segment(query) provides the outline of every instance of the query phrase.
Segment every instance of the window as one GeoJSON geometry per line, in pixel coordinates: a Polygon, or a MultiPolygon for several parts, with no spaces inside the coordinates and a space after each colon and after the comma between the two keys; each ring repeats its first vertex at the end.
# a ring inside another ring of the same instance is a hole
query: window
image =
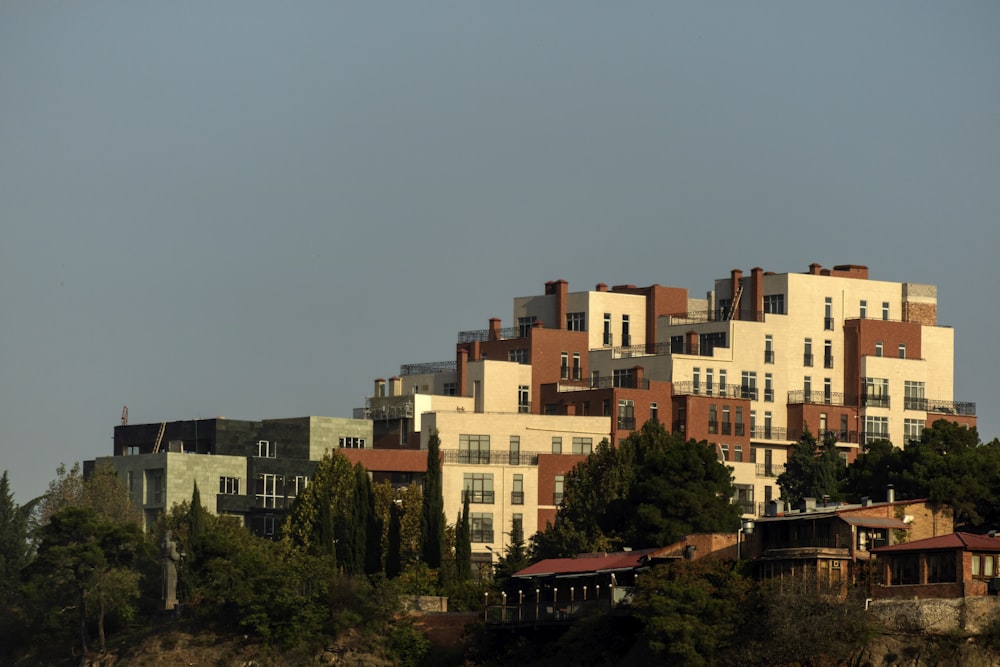
{"type": "Polygon", "coordinates": [[[512,513],[512,534],[519,534],[523,537],[523,514],[519,513],[512,513]]]}
{"type": "Polygon", "coordinates": [[[859,315],[860,319],[865,319],[867,316],[867,300],[860,300],[859,315]]]}
{"type": "Polygon", "coordinates": [[[635,386],[634,375],[634,369],[629,368],[625,369],[613,369],[613,387],[619,387],[630,388],[635,386]]]}
{"type": "Polygon", "coordinates": [[[264,536],[273,536],[275,533],[275,527],[276,523],[274,514],[266,514],[263,518],[263,532],[264,536]]]}
{"type": "Polygon", "coordinates": [[[889,320],[890,312],[890,302],[882,302],[882,320],[889,320]]]}
{"type": "Polygon", "coordinates": [[[670,337],[670,354],[685,354],[685,347],[684,336],[680,335],[676,335],[670,337]]]}
{"type": "Polygon", "coordinates": [[[127,471],[127,486],[129,495],[134,501],[135,497],[136,486],[135,481],[135,475],[134,471],[127,471]]]}
{"type": "Polygon", "coordinates": [[[493,513],[471,512],[471,518],[470,522],[471,528],[471,542],[476,543],[490,543],[494,541],[493,536],[493,513]]]}
{"type": "Polygon", "coordinates": [[[474,464],[488,464],[490,461],[490,435],[477,435],[461,434],[459,437],[459,463],[474,464]]]}
{"type": "Polygon", "coordinates": [[[773,346],[773,335],[766,335],[765,340],[764,363],[769,364],[773,364],[774,362],[775,354],[773,346]]]}
{"type": "Polygon", "coordinates": [[[819,429],[818,434],[820,441],[824,438],[828,430],[828,413],[820,413],[819,422],[819,429]]]}
{"type": "Polygon", "coordinates": [[[764,438],[768,439],[772,439],[772,425],[773,417],[771,411],[765,411],[764,416],[764,438]]]}
{"type": "Polygon", "coordinates": [[[764,314],[785,314],[784,294],[773,294],[771,295],[764,295],[763,300],[764,314]]]}
{"type": "Polygon", "coordinates": [[[554,479],[554,490],[553,505],[559,505],[562,503],[564,494],[564,487],[565,479],[563,475],[557,475],[554,479]]]}
{"type": "Polygon", "coordinates": [[[882,340],[875,343],[875,357],[882,357],[884,348],[882,340]]]}
{"type": "Polygon", "coordinates": [[[510,349],[508,353],[508,361],[524,364],[529,364],[528,349],[518,348],[520,349],[510,349]]]}
{"type": "Polygon", "coordinates": [[[865,425],[864,442],[867,444],[875,442],[879,440],[888,440],[888,417],[882,417],[867,415],[865,417],[865,425]]]}
{"type": "Polygon", "coordinates": [[[714,369],[708,368],[706,371],[706,395],[711,396],[713,395],[714,387],[714,369]]]}
{"type": "Polygon", "coordinates": [[[824,368],[831,369],[834,367],[834,359],[832,353],[832,340],[824,340],[824,368]]]}
{"type": "Polygon", "coordinates": [[[804,343],[804,353],[803,362],[804,366],[809,367],[813,366],[812,338],[805,338],[804,343]]]}
{"type": "Polygon", "coordinates": [[[723,435],[731,435],[731,430],[732,426],[731,421],[731,410],[729,406],[723,406],[722,411],[722,423],[721,423],[723,435]]]}
{"type": "Polygon", "coordinates": [[[743,407],[739,406],[735,408],[735,436],[744,436],[744,416],[743,407]]]}
{"type": "Polygon", "coordinates": [[[840,434],[839,439],[843,442],[849,441],[848,416],[849,415],[843,414],[840,417],[840,434]]]}
{"type": "Polygon", "coordinates": [[[898,345],[898,358],[902,359],[906,359],[906,346],[903,342],[898,345]]]}
{"type": "Polygon", "coordinates": [[[281,475],[271,474],[257,474],[256,479],[256,501],[258,507],[269,508],[279,508],[284,506],[284,480],[281,475]]]}
{"type": "Polygon", "coordinates": [[[518,413],[530,413],[531,409],[530,392],[530,387],[526,385],[519,385],[518,390],[518,413]]]}
{"type": "Polygon", "coordinates": [[[608,417],[611,416],[611,399],[602,399],[602,416],[608,417]]]}
{"type": "Polygon", "coordinates": [[[617,429],[634,430],[636,426],[634,414],[634,401],[630,399],[622,399],[618,401],[617,429]]]}
{"type": "Polygon", "coordinates": [[[824,304],[824,330],[834,330],[834,322],[832,314],[832,297],[826,297],[824,304]]]}
{"type": "Polygon", "coordinates": [[[572,442],[572,454],[584,454],[588,455],[592,453],[593,447],[593,440],[589,437],[573,437],[572,442]]]}
{"type": "Polygon", "coordinates": [[[908,380],[904,382],[904,409],[911,410],[927,410],[927,402],[925,398],[925,382],[911,381],[908,380]]]}
{"type": "Polygon", "coordinates": [[[361,437],[347,437],[341,436],[339,439],[339,448],[358,449],[364,449],[366,446],[366,439],[361,437]]]}
{"type": "Polygon", "coordinates": [[[972,554],[971,575],[976,578],[987,579],[993,577],[996,570],[996,563],[1000,556],[992,554],[972,554]]]}
{"type": "Polygon", "coordinates": [[[273,443],[267,440],[259,440],[257,444],[256,456],[263,458],[276,458],[276,443],[273,443]]]}
{"type": "Polygon", "coordinates": [[[560,355],[560,366],[561,372],[560,377],[565,380],[569,378],[569,356],[567,352],[562,352],[560,355]]]}
{"type": "Polygon", "coordinates": [[[609,313],[604,313],[603,318],[603,346],[611,346],[613,343],[613,335],[611,330],[612,322],[612,315],[609,313]]]}
{"type": "Polygon", "coordinates": [[[699,348],[701,356],[713,356],[715,347],[719,347],[723,348],[727,347],[726,340],[726,332],[713,332],[709,333],[704,333],[699,335],[699,348]]]}
{"type": "Polygon", "coordinates": [[[537,316],[529,316],[525,317],[519,317],[518,322],[519,338],[528,338],[530,330],[534,325],[537,319],[537,316]]]}
{"type": "Polygon", "coordinates": [[[511,496],[511,505],[524,505],[523,474],[515,474],[513,476],[511,496]]]}
{"type": "Polygon", "coordinates": [[[692,373],[693,371],[692,382],[692,389],[694,394],[696,395],[700,394],[700,380],[701,376],[699,367],[694,367],[692,373]]]}
{"type": "Polygon", "coordinates": [[[494,498],[493,475],[489,473],[464,473],[463,478],[463,503],[467,497],[470,504],[493,504],[494,498]]]}
{"type": "Polygon", "coordinates": [[[586,331],[585,322],[585,313],[583,312],[566,313],[566,328],[570,331],[586,331]]]}
{"type": "Polygon", "coordinates": [[[510,436],[509,443],[509,465],[519,465],[520,461],[520,436],[510,436]]]}
{"type": "Polygon", "coordinates": [[[286,496],[290,499],[296,498],[308,486],[308,477],[301,475],[293,476],[289,476],[285,481],[285,488],[286,496]]]}
{"type": "Polygon", "coordinates": [[[164,469],[153,469],[145,471],[146,501],[146,505],[163,505],[165,500],[164,473],[164,469]]]}
{"type": "Polygon", "coordinates": [[[649,412],[650,410],[650,420],[655,423],[659,423],[658,412],[658,403],[650,403],[649,412]]]}
{"type": "Polygon", "coordinates": [[[729,461],[729,445],[726,443],[722,443],[719,445],[720,459],[723,461],[729,461]]]}
{"type": "Polygon", "coordinates": [[[572,379],[578,381],[582,379],[582,375],[581,356],[579,353],[573,353],[573,369],[572,379]]]}
{"type": "Polygon", "coordinates": [[[726,397],[727,385],[727,371],[724,369],[720,369],[719,374],[719,397],[726,397]]]}
{"type": "Polygon", "coordinates": [[[832,382],[831,378],[824,378],[824,404],[828,405],[832,404],[832,382]]]}
{"type": "Polygon", "coordinates": [[[443,395],[452,396],[457,395],[457,383],[453,382],[447,382],[443,384],[443,395]]]}
{"type": "Polygon", "coordinates": [[[862,378],[864,389],[864,405],[871,407],[889,407],[889,402],[888,379],[880,378],[867,378],[862,378]]]}
{"type": "Polygon", "coordinates": [[[767,402],[773,402],[774,398],[773,377],[771,373],[766,373],[765,376],[764,401],[767,402]]]}
{"type": "Polygon", "coordinates": [[[754,498],[754,488],[752,484],[735,484],[734,502],[740,507],[742,514],[756,514],[756,508],[754,498]]]}
{"type": "Polygon", "coordinates": [[[621,346],[626,347],[631,345],[630,332],[630,316],[627,314],[622,314],[622,337],[621,346]]]}
{"type": "Polygon", "coordinates": [[[562,454],[562,436],[552,436],[552,454],[562,454]]]}
{"type": "Polygon", "coordinates": [[[756,372],[752,371],[743,371],[742,376],[742,398],[746,398],[752,400],[757,400],[757,379],[756,372]]]}
{"type": "Polygon", "coordinates": [[[804,398],[803,396],[804,403],[811,403],[811,376],[804,376],[803,383],[803,390],[804,398]]]}
{"type": "Polygon", "coordinates": [[[924,420],[916,419],[904,419],[904,440],[908,443],[912,441],[919,441],[925,424],[924,420]]]}
{"type": "Polygon", "coordinates": [[[740,444],[736,444],[734,447],[734,462],[743,462],[743,446],[740,444]]]}
{"type": "MultiPolygon", "coordinates": [[[[227,477],[223,476],[220,477],[219,492],[220,494],[229,495],[239,495],[240,491],[240,479],[236,477],[227,477]]],[[[131,471],[130,473],[130,483],[131,481],[131,471]]]]}
{"type": "Polygon", "coordinates": [[[718,434],[718,422],[717,407],[714,403],[709,405],[708,428],[708,432],[711,434],[718,434]]]}
{"type": "Polygon", "coordinates": [[[126,447],[126,455],[136,455],[141,454],[141,448],[137,445],[130,445],[126,447]]]}

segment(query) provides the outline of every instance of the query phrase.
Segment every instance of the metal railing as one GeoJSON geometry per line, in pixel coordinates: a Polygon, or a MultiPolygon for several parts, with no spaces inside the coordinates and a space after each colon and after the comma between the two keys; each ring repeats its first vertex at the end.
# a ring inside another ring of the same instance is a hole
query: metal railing
{"type": "Polygon", "coordinates": [[[904,400],[904,408],[910,410],[917,410],[929,412],[960,415],[976,416],[976,402],[961,402],[929,399],[923,398],[906,397],[904,400]]]}
{"type": "Polygon", "coordinates": [[[843,393],[837,392],[795,390],[787,392],[787,404],[821,404],[837,406],[846,406],[845,397],[843,393]]]}
{"type": "MultiPolygon", "coordinates": [[[[490,329],[476,330],[462,331],[458,333],[458,343],[485,342],[490,341],[490,329]]],[[[521,335],[521,330],[517,327],[507,327],[499,329],[499,336],[496,340],[504,340],[522,338],[526,336],[521,335]]]]}
{"type": "Polygon", "coordinates": [[[890,408],[890,396],[887,394],[880,394],[876,395],[862,395],[862,405],[866,407],[873,407],[890,408]]]}
{"type": "Polygon", "coordinates": [[[467,499],[470,504],[494,504],[495,495],[493,490],[467,490],[462,491],[461,501],[463,502],[467,499]]]}
{"type": "Polygon", "coordinates": [[[661,343],[613,347],[611,353],[611,358],[616,359],[649,356],[663,356],[672,354],[670,342],[659,342],[661,343]]]}
{"type": "Polygon", "coordinates": [[[783,472],[784,472],[784,464],[780,464],[756,463],[756,476],[763,478],[775,478],[783,472]]]}
{"type": "Polygon", "coordinates": [[[400,376],[451,372],[455,372],[458,368],[455,360],[445,361],[420,363],[406,364],[400,366],[400,376]]]}
{"type": "Polygon", "coordinates": [[[510,501],[512,505],[524,505],[524,492],[512,491],[511,494],[511,501],[510,501]]]}
{"type": "Polygon", "coordinates": [[[412,396],[384,396],[382,397],[370,397],[366,399],[366,406],[362,408],[357,408],[353,410],[354,418],[361,419],[384,420],[402,418],[412,418],[414,414],[414,402],[412,396]]]}
{"type": "Polygon", "coordinates": [[[636,421],[634,417],[625,417],[619,416],[617,419],[617,428],[627,430],[634,430],[636,426],[636,421]]]}
{"type": "Polygon", "coordinates": [[[732,503],[740,507],[742,514],[749,514],[756,515],[757,506],[755,502],[753,501],[734,500],[732,503]]]}
{"type": "Polygon", "coordinates": [[[834,369],[834,356],[824,356],[824,368],[829,369],[834,369]]]}
{"type": "Polygon", "coordinates": [[[446,449],[441,451],[444,463],[475,465],[537,465],[538,459],[538,453],[523,452],[516,455],[506,451],[497,451],[489,452],[446,449]]]}
{"type": "Polygon", "coordinates": [[[619,377],[607,376],[592,378],[590,384],[591,389],[623,388],[644,389],[649,389],[649,380],[644,378],[641,382],[637,382],[634,376],[619,377]]]}
{"type": "Polygon", "coordinates": [[[696,385],[691,381],[680,381],[672,384],[673,391],[674,395],[687,395],[704,396],[724,398],[743,398],[742,393],[742,389],[739,385],[725,384],[721,384],[717,386],[711,386],[700,383],[696,385]]]}
{"type": "Polygon", "coordinates": [[[786,428],[777,426],[757,426],[752,428],[750,437],[753,439],[774,440],[786,440],[786,428]]]}

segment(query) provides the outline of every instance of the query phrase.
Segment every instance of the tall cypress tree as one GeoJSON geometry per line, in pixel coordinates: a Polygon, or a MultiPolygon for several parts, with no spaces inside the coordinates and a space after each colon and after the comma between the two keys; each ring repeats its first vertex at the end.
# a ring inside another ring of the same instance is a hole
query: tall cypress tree
{"type": "Polygon", "coordinates": [[[427,463],[427,470],[424,483],[421,520],[421,551],[424,562],[432,569],[440,568],[444,549],[444,529],[445,525],[441,462],[440,455],[440,438],[436,432],[432,432],[429,437],[427,463]]]}
{"type": "Polygon", "coordinates": [[[463,508],[456,525],[455,536],[456,579],[461,582],[471,579],[471,534],[469,498],[470,493],[464,493],[463,508]]]}
{"type": "Polygon", "coordinates": [[[7,604],[15,593],[21,569],[26,565],[28,558],[28,543],[27,539],[28,529],[26,512],[14,502],[14,497],[9,485],[8,474],[6,469],[0,477],[0,609],[6,616],[7,604]]]}
{"type": "Polygon", "coordinates": [[[192,557],[196,557],[199,550],[204,533],[204,509],[201,503],[200,494],[197,483],[195,481],[193,490],[189,517],[190,529],[189,539],[190,543],[188,547],[193,552],[192,557]]]}
{"type": "Polygon", "coordinates": [[[400,573],[402,568],[401,563],[401,532],[400,509],[395,503],[391,503],[389,510],[389,521],[387,538],[386,569],[386,576],[389,578],[396,578],[400,573]]]}

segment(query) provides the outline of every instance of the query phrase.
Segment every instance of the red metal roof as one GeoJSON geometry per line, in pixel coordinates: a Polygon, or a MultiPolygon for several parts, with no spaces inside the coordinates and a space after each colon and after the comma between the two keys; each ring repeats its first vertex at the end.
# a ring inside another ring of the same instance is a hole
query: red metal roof
{"type": "Polygon", "coordinates": [[[519,578],[526,578],[559,575],[594,573],[605,571],[623,570],[637,568],[650,555],[663,550],[659,548],[619,552],[582,554],[569,558],[545,559],[517,572],[513,576],[519,578]]]}
{"type": "Polygon", "coordinates": [[[872,550],[875,554],[943,550],[954,550],[1000,552],[1000,538],[995,538],[983,535],[960,532],[918,540],[911,542],[876,548],[872,550]]]}

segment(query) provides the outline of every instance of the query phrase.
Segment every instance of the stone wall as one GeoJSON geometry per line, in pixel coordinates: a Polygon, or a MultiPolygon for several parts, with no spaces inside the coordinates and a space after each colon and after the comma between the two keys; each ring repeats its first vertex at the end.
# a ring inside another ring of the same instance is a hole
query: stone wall
{"type": "Polygon", "coordinates": [[[870,603],[869,610],[889,631],[909,633],[945,634],[960,631],[974,634],[983,630],[987,622],[1000,612],[1000,597],[983,597],[981,598],[966,598],[910,600],[878,600],[870,603]]]}

